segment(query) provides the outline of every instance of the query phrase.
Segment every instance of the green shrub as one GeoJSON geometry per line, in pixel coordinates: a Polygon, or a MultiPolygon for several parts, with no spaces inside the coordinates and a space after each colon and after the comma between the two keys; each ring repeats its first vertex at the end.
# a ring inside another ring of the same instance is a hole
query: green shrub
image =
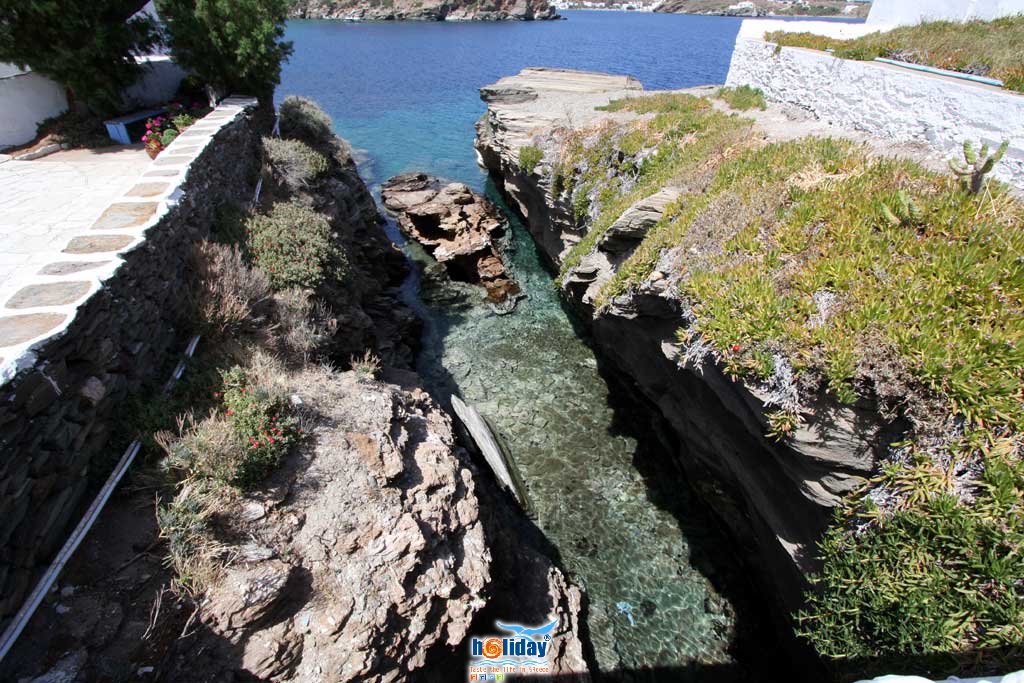
{"type": "Polygon", "coordinates": [[[279,109],[279,124],[282,137],[301,140],[313,146],[321,146],[329,142],[334,137],[332,119],[312,100],[298,96],[287,96],[281,103],[279,109]]]}
{"type": "Polygon", "coordinates": [[[746,111],[755,108],[764,111],[767,107],[763,92],[757,88],[747,85],[736,87],[721,88],[716,92],[715,97],[726,102],[731,109],[742,111],[746,111]]]}
{"type": "Polygon", "coordinates": [[[160,141],[163,146],[166,147],[172,143],[178,136],[180,134],[178,130],[169,128],[163,131],[160,137],[160,141]]]}
{"type": "Polygon", "coordinates": [[[263,148],[267,159],[271,167],[275,180],[292,192],[306,188],[318,177],[327,171],[329,166],[327,158],[300,140],[282,139],[270,137],[263,137],[263,148]]]}
{"type": "Polygon", "coordinates": [[[172,117],[172,123],[179,133],[184,131],[189,127],[194,124],[196,119],[193,115],[186,113],[182,113],[172,117]]]}
{"type": "Polygon", "coordinates": [[[288,0],[157,0],[157,10],[165,24],[168,41],[177,62],[185,69],[194,72],[222,94],[239,93],[252,94],[268,101],[272,96],[274,87],[279,83],[281,64],[292,52],[291,44],[282,40],[289,5],[288,0]]]}
{"type": "Polygon", "coordinates": [[[985,650],[1015,649],[1018,664],[1024,651],[1024,554],[1024,466],[1010,439],[992,439],[982,436],[979,450],[983,453],[977,490],[969,504],[962,504],[944,482],[948,474],[923,454],[914,455],[911,467],[887,466],[885,473],[873,484],[876,489],[912,491],[916,504],[895,510],[879,510],[870,497],[863,497],[846,509],[820,545],[825,563],[823,573],[814,578],[818,590],[808,593],[808,609],[799,615],[800,632],[825,656],[841,659],[887,659],[899,661],[908,654],[960,653],[962,666],[983,657],[985,650]]]}
{"type": "Polygon", "coordinates": [[[348,268],[346,256],[339,248],[327,217],[297,201],[275,203],[269,215],[255,215],[247,222],[247,247],[254,264],[269,275],[273,287],[278,290],[293,287],[313,289],[327,282],[339,282],[345,279],[348,268]]]}
{"type": "Polygon", "coordinates": [[[524,146],[519,149],[519,164],[522,169],[527,175],[531,175],[537,166],[543,159],[543,151],[537,147],[531,146],[524,146]]]}
{"type": "Polygon", "coordinates": [[[236,367],[223,373],[225,414],[241,448],[229,459],[217,464],[218,479],[243,488],[248,488],[262,481],[270,471],[277,467],[292,446],[300,440],[302,431],[296,418],[292,415],[287,399],[282,396],[272,396],[265,390],[253,386],[243,369],[236,367]]]}

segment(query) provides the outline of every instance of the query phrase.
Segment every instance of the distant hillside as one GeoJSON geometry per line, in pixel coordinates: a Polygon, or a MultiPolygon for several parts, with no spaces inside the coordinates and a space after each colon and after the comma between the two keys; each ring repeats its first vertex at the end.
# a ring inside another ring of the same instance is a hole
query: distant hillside
{"type": "Polygon", "coordinates": [[[294,0],[290,14],[294,18],[338,19],[350,21],[393,20],[450,21],[546,20],[559,18],[554,9],[544,0],[294,0]]]}
{"type": "Polygon", "coordinates": [[[846,2],[842,0],[811,0],[807,2],[799,2],[783,0],[665,0],[655,8],[656,12],[742,16],[768,16],[772,15],[793,16],[844,16],[861,18],[866,17],[871,5],[867,2],[846,2]],[[846,12],[848,6],[850,11],[846,12]]]}

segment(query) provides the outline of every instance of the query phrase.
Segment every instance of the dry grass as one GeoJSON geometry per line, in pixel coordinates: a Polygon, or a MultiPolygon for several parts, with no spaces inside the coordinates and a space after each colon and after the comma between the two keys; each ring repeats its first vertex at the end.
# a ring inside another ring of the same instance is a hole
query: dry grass
{"type": "Polygon", "coordinates": [[[292,288],[274,294],[275,314],[278,325],[273,334],[277,347],[285,358],[298,363],[305,363],[317,357],[320,351],[333,337],[337,330],[337,321],[328,305],[308,290],[292,288]]]}
{"type": "Polygon", "coordinates": [[[832,49],[838,57],[861,60],[871,60],[882,57],[1000,79],[1008,89],[1024,93],[1024,14],[990,21],[951,22],[947,21],[924,22],[914,26],[899,27],[887,32],[876,32],[856,39],[842,40],[809,33],[773,32],[766,35],[766,40],[782,45],[822,50],[832,49]]]}
{"type": "Polygon", "coordinates": [[[191,291],[198,320],[205,334],[221,338],[253,331],[258,327],[267,311],[270,295],[270,281],[266,274],[259,270],[249,269],[238,247],[202,241],[194,247],[193,257],[195,280],[191,291]]]}

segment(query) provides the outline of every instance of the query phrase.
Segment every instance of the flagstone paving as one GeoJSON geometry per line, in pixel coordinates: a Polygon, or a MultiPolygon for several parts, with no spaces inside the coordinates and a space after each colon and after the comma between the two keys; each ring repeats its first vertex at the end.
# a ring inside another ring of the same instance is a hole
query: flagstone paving
{"type": "MultiPolygon", "coordinates": [[[[0,307],[5,306],[26,280],[33,279],[49,263],[72,260],[64,251],[73,236],[85,234],[112,202],[132,187],[151,161],[141,146],[118,147],[95,150],[69,150],[31,161],[10,161],[0,164],[0,307]]],[[[114,241],[125,245],[124,236],[118,235],[114,241]]],[[[84,249],[76,253],[90,253],[84,249]]]]}

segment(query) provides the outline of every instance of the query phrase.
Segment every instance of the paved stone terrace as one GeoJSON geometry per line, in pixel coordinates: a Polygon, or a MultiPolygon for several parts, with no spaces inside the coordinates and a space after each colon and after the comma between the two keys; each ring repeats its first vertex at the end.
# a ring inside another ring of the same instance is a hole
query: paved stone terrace
{"type": "Polygon", "coordinates": [[[121,266],[123,255],[144,241],[146,230],[155,224],[177,200],[189,166],[215,134],[253,102],[229,98],[183,134],[152,162],[141,148],[125,147],[101,151],[77,150],[58,153],[35,161],[0,161],[0,382],[5,382],[33,360],[32,348],[66,329],[77,310],[121,266]]]}

